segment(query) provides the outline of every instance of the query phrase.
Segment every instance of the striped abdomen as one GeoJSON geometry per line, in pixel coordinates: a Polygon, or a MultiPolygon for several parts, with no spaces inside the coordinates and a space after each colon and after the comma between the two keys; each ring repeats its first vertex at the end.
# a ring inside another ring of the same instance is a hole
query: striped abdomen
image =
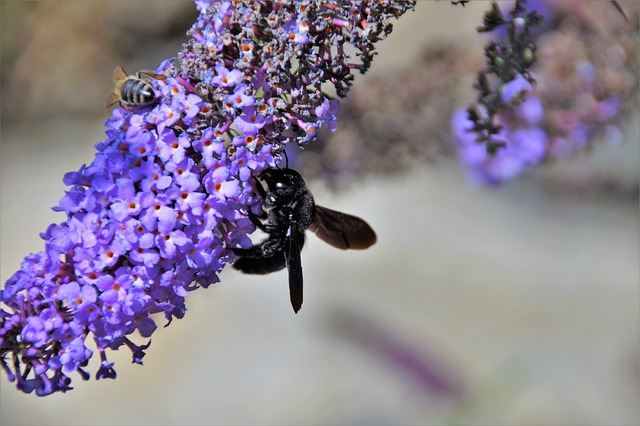
{"type": "Polygon", "coordinates": [[[152,86],[150,83],[138,78],[128,77],[121,86],[120,91],[120,99],[127,104],[135,106],[140,106],[148,104],[155,100],[155,94],[152,86]]]}

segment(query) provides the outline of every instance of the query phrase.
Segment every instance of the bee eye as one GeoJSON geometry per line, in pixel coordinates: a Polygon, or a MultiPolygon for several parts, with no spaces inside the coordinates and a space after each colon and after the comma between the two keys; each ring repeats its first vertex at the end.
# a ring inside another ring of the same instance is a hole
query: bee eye
{"type": "Polygon", "coordinates": [[[281,182],[277,182],[276,184],[276,188],[281,189],[286,187],[285,183],[281,182]]]}

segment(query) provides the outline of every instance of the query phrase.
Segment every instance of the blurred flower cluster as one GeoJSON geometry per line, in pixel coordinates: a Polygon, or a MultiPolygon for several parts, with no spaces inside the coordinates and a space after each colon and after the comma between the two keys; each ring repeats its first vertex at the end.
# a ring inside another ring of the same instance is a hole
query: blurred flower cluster
{"type": "MultiPolygon", "coordinates": [[[[496,136],[509,143],[492,156],[487,151],[485,143],[475,141],[479,135],[471,130],[473,126],[464,107],[472,95],[471,73],[483,67],[482,50],[465,40],[435,43],[426,46],[421,56],[416,57],[410,68],[394,71],[392,79],[387,75],[370,77],[366,86],[356,87],[343,102],[340,126],[334,133],[320,132],[320,139],[301,154],[299,161],[307,176],[315,175],[334,186],[345,184],[366,173],[396,173],[421,162],[436,163],[453,156],[460,156],[472,181],[479,184],[495,184],[544,162],[565,156],[603,140],[614,142],[620,137],[621,128],[638,109],[638,67],[640,40],[638,30],[639,4],[622,3],[628,22],[609,1],[555,0],[528,0],[523,7],[535,10],[545,18],[541,25],[531,30],[531,38],[534,42],[537,61],[531,70],[537,81],[535,87],[522,77],[517,77],[508,84],[496,86],[504,98],[514,102],[514,109],[502,109],[496,116],[496,123],[503,127],[496,136]]],[[[497,30],[487,36],[504,37],[505,30],[497,30]]],[[[508,2],[498,2],[502,10],[510,11],[508,2]]],[[[612,181],[607,185],[621,185],[612,181]]]]}
{"type": "Polygon", "coordinates": [[[487,67],[479,72],[475,85],[478,96],[477,103],[467,109],[467,117],[473,124],[472,130],[476,135],[476,142],[484,144],[487,153],[493,155],[501,148],[506,147],[506,141],[499,134],[503,128],[497,121],[497,116],[502,112],[511,110],[520,103],[536,81],[530,70],[536,59],[532,31],[542,23],[542,16],[534,10],[528,10],[524,5],[527,0],[516,0],[512,10],[505,15],[497,3],[492,3],[491,9],[485,14],[483,26],[478,28],[478,32],[496,32],[501,35],[499,39],[490,41],[485,48],[487,67]]]}
{"type": "Polygon", "coordinates": [[[340,115],[340,124],[335,132],[330,133],[325,129],[321,130],[318,139],[296,158],[300,169],[305,170],[305,177],[316,176],[333,187],[345,185],[366,174],[391,174],[400,172],[420,162],[434,163],[454,153],[448,119],[462,101],[460,89],[471,85],[470,71],[482,67],[482,58],[478,49],[471,50],[468,46],[440,42],[425,49],[422,54],[415,57],[410,68],[394,70],[392,78],[387,75],[371,75],[366,86],[356,86],[347,98],[343,100],[340,115]]]}
{"type": "MultiPolygon", "coordinates": [[[[633,108],[637,108],[638,84],[637,3],[635,9],[626,11],[628,16],[634,16],[636,20],[633,24],[626,21],[609,2],[585,2],[545,0],[530,0],[525,7],[543,15],[546,23],[543,28],[530,32],[539,61],[534,68],[537,84],[527,72],[514,67],[515,73],[507,78],[500,77],[493,84],[482,80],[485,71],[481,72],[477,85],[480,95],[478,103],[467,111],[458,110],[452,116],[452,130],[459,147],[461,159],[473,181],[483,184],[497,184],[515,177],[546,160],[565,157],[589,146],[597,140],[616,142],[621,140],[620,124],[633,108]],[[487,94],[510,108],[493,108],[494,103],[487,101],[487,94]]],[[[507,32],[496,31],[502,46],[512,46],[512,36],[507,32]]],[[[496,68],[494,56],[487,50],[488,68],[492,73],[496,68]]]]}
{"type": "Polygon", "coordinates": [[[354,70],[365,72],[371,64],[375,43],[391,32],[390,20],[413,8],[413,1],[239,1],[195,1],[200,15],[189,32],[190,38],[176,59],[163,62],[153,83],[158,99],[149,106],[121,105],[106,122],[106,139],[98,145],[94,162],[64,176],[64,183],[70,187],[55,210],[66,213],[66,221],[52,225],[41,235],[46,245],[43,251],[27,256],[19,269],[7,282],[0,296],[0,365],[21,391],[45,395],[70,389],[70,373],[77,372],[85,381],[90,375],[84,370],[94,352],[87,345],[90,335],[102,362],[95,378],[114,378],[116,374],[106,352],[125,345],[133,352],[133,362],[141,363],[148,344],[138,345],[129,337],[134,333],[148,339],[158,327],[152,315],[161,313],[167,321],[185,316],[185,298],[189,291],[215,283],[223,267],[234,260],[229,247],[251,245],[248,235],[256,228],[247,217],[248,209],[257,209],[260,202],[250,179],[276,163],[286,143],[307,144],[325,122],[333,129],[339,104],[327,91],[332,86],[337,96],[345,96],[352,83],[354,70]]]}

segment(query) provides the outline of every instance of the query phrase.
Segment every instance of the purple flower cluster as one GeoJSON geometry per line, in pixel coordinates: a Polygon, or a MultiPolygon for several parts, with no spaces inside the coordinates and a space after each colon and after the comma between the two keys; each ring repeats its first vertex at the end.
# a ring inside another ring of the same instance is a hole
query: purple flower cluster
{"type": "Polygon", "coordinates": [[[544,130],[539,126],[544,113],[540,101],[531,95],[527,100],[516,109],[521,119],[519,127],[512,129],[502,123],[500,132],[494,137],[504,145],[493,154],[488,153],[485,145],[477,142],[476,135],[472,132],[474,124],[469,118],[465,110],[460,109],[455,112],[452,119],[452,132],[458,144],[460,157],[467,170],[469,176],[473,182],[490,185],[497,184],[515,177],[538,164],[546,157],[548,138],[544,130]]]}
{"type": "Polygon", "coordinates": [[[125,345],[132,351],[134,363],[141,363],[148,344],[136,345],[130,338],[132,332],[149,339],[157,326],[151,314],[163,314],[167,321],[185,316],[185,296],[192,290],[218,282],[218,272],[234,259],[229,247],[252,245],[248,236],[255,228],[247,216],[248,209],[257,209],[260,203],[251,178],[275,164],[287,142],[304,144],[313,139],[323,122],[334,128],[339,103],[325,92],[325,83],[332,84],[340,97],[347,94],[355,70],[367,71],[375,43],[391,31],[389,20],[413,8],[413,1],[298,1],[294,2],[216,1],[195,1],[201,15],[189,33],[191,38],[175,60],[163,62],[156,72],[163,77],[153,81],[158,100],[150,106],[116,108],[106,124],[106,141],[97,144],[94,162],[63,177],[70,188],[55,209],[66,214],[66,221],[49,227],[42,235],[46,249],[28,256],[0,293],[0,365],[21,391],[45,395],[70,389],[70,374],[77,371],[85,381],[90,376],[84,369],[94,352],[86,346],[90,334],[102,361],[95,378],[114,378],[116,373],[105,352],[125,345]],[[351,63],[345,44],[354,46],[360,61],[351,63]]]}
{"type": "Polygon", "coordinates": [[[609,3],[588,5],[574,3],[572,8],[567,2],[555,0],[531,0],[526,7],[545,16],[545,34],[533,33],[537,56],[543,59],[536,70],[538,83],[534,88],[529,77],[518,73],[513,80],[498,82],[495,92],[500,103],[508,107],[491,111],[480,102],[470,115],[459,109],[451,118],[452,132],[458,145],[460,157],[472,181],[482,184],[497,184],[517,176],[548,159],[565,157],[587,146],[591,141],[601,138],[611,141],[620,140],[620,132],[616,123],[623,115],[624,105],[638,96],[637,62],[638,58],[637,40],[619,29],[619,33],[609,29],[618,28],[621,17],[609,3]],[[495,128],[492,138],[498,149],[489,151],[484,143],[482,129],[477,124],[491,115],[495,128]],[[611,19],[610,24],[608,29],[601,21],[611,19]],[[582,23],[576,27],[576,20],[582,23]]]}

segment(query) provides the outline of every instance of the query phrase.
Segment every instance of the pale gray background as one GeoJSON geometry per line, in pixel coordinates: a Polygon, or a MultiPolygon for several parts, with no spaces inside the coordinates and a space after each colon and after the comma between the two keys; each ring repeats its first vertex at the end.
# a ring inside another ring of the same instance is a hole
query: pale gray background
{"type": "MultiPolygon", "coordinates": [[[[310,183],[318,203],[365,217],[377,231],[380,242],[367,252],[338,252],[310,235],[303,257],[306,284],[304,309],[296,316],[289,306],[285,273],[254,277],[225,270],[220,284],[188,296],[186,317],[155,333],[143,367],[131,365],[128,350],[110,354],[118,373],[118,379],[84,382],[73,376],[75,391],[43,398],[21,394],[0,372],[0,424],[111,424],[639,424],[639,238],[637,201],[607,197],[583,197],[551,191],[547,182],[552,178],[618,170],[625,179],[638,182],[638,119],[627,130],[626,143],[548,167],[497,191],[470,187],[458,163],[448,160],[395,177],[369,178],[339,194],[329,193],[319,181],[310,183]],[[386,336],[460,385],[463,393],[454,396],[436,392],[386,355],[378,336],[386,336]]],[[[45,81],[67,65],[65,85],[73,81],[68,97],[52,102],[43,94],[41,102],[61,103],[66,115],[32,106],[31,100],[12,110],[4,95],[21,87],[3,87],[3,109],[12,119],[3,119],[0,167],[0,262],[2,283],[18,268],[23,255],[43,248],[38,233],[64,218],[50,210],[63,194],[62,174],[92,160],[94,143],[103,139],[103,123],[109,113],[101,108],[114,63],[127,63],[133,69],[151,66],[178,49],[180,41],[168,42],[161,56],[128,62],[112,52],[89,89],[82,85],[86,74],[81,65],[69,67],[69,43],[55,46],[55,37],[43,37],[60,50],[35,72],[35,81],[45,81]]],[[[372,71],[394,78],[394,70],[407,66],[427,41],[459,38],[478,43],[474,30],[486,5],[453,8],[446,3],[419,2],[416,12],[401,18],[390,38],[382,43],[372,71]]],[[[147,8],[179,8],[175,2],[135,2],[139,15],[147,8]]],[[[73,10],[102,2],[52,2],[73,10]]],[[[86,26],[99,25],[103,17],[97,16],[86,26]]],[[[3,25],[10,19],[3,1],[3,25]]],[[[367,79],[357,78],[355,86],[364,87],[367,79]]],[[[57,16],[56,28],[68,28],[57,16]]],[[[88,369],[94,374],[98,359],[88,369]]]]}

